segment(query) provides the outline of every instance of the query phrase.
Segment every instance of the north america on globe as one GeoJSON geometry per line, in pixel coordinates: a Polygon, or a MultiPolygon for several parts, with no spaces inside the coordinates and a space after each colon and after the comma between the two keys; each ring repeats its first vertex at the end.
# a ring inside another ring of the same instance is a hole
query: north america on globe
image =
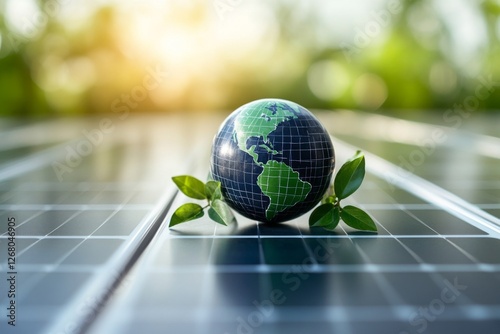
{"type": "Polygon", "coordinates": [[[264,164],[258,161],[258,154],[255,152],[256,146],[251,144],[247,148],[248,139],[252,137],[261,138],[264,144],[258,145],[273,155],[283,153],[274,150],[271,142],[268,136],[275,131],[281,123],[289,121],[290,119],[297,118],[296,114],[300,114],[300,110],[296,109],[285,103],[281,103],[271,102],[256,113],[255,109],[249,108],[244,109],[235,119],[234,138],[240,149],[252,156],[255,163],[263,167],[263,172],[257,177],[257,184],[265,195],[269,197],[270,203],[266,211],[266,217],[269,221],[278,213],[304,200],[311,190],[311,185],[307,182],[301,180],[300,175],[284,162],[278,162],[273,160],[269,160],[264,164]]]}
{"type": "Polygon", "coordinates": [[[225,201],[234,209],[249,218],[267,222],[279,222],[292,219],[305,213],[317,204],[330,184],[334,166],[334,151],[329,135],[319,121],[306,109],[292,102],[278,99],[265,99],[251,102],[239,108],[228,117],[221,127],[214,140],[211,161],[211,173],[214,180],[220,181],[225,201]]]}

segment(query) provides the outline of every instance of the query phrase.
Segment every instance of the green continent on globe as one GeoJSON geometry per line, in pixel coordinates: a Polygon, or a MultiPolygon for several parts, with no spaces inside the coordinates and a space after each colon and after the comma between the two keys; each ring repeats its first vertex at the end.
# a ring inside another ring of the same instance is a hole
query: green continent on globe
{"type": "Polygon", "coordinates": [[[291,207],[300,202],[304,201],[312,188],[311,184],[300,179],[299,174],[283,162],[278,162],[270,159],[263,167],[263,170],[257,179],[257,183],[263,194],[270,198],[270,203],[266,210],[266,216],[267,220],[271,220],[279,213],[291,207]]]}
{"type": "Polygon", "coordinates": [[[255,153],[256,145],[253,145],[247,148],[247,142],[249,138],[254,137],[258,138],[262,137],[264,145],[258,145],[274,155],[280,153],[275,151],[268,139],[269,134],[276,130],[280,123],[297,118],[296,113],[300,113],[300,109],[285,103],[278,103],[274,101],[266,101],[256,107],[250,106],[241,111],[234,121],[234,139],[240,150],[250,155],[256,164],[263,165],[258,160],[258,154],[255,153]]]}

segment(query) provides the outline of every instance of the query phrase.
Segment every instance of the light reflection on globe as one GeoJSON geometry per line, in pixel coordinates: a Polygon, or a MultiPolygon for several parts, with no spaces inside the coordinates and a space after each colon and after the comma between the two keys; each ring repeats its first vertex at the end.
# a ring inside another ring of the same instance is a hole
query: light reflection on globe
{"type": "Polygon", "coordinates": [[[293,102],[279,99],[264,99],[251,102],[237,109],[223,122],[213,142],[211,160],[211,174],[214,180],[220,181],[224,200],[235,210],[246,217],[263,222],[281,222],[295,218],[309,211],[321,200],[331,181],[335,162],[333,145],[328,133],[319,121],[308,110],[293,102]]]}

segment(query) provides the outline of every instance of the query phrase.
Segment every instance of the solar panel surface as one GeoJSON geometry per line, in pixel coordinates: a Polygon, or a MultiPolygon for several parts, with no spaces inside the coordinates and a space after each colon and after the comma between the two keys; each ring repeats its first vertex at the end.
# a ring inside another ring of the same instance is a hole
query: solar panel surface
{"type": "MultiPolygon", "coordinates": [[[[425,146],[417,146],[436,126],[353,113],[318,114],[333,136],[339,164],[351,155],[355,144],[367,152],[367,176],[362,188],[351,201],[367,210],[375,219],[379,230],[377,234],[357,232],[343,225],[333,232],[307,228],[307,216],[279,225],[259,224],[239,216],[237,226],[222,227],[204,218],[170,230],[166,226],[173,209],[188,199],[174,192],[169,176],[188,173],[204,178],[208,170],[207,157],[211,140],[222,118],[172,116],[139,118],[115,123],[116,128],[66,173],[60,183],[51,163],[66,159],[69,145],[75,149],[85,140],[80,131],[96,129],[95,122],[65,124],[66,135],[59,134],[50,140],[4,147],[7,159],[0,161],[0,227],[0,261],[3,273],[7,272],[7,217],[15,217],[17,224],[17,324],[14,329],[4,321],[0,322],[1,333],[139,333],[278,333],[330,332],[349,333],[382,332],[406,333],[481,332],[496,333],[500,327],[500,245],[498,224],[500,181],[497,169],[499,159],[474,148],[484,146],[492,137],[466,134],[462,128],[449,133],[448,140],[439,142],[421,164],[412,164],[413,175],[397,167],[425,146]],[[401,128],[390,137],[368,131],[370,126],[384,129],[401,128]],[[353,124],[367,130],[350,134],[346,130],[355,128],[353,124]],[[472,138],[470,147],[463,147],[463,136],[472,138]]],[[[1,309],[6,309],[8,300],[3,295],[1,309]]],[[[6,293],[6,276],[0,287],[6,293]]],[[[38,130],[47,129],[48,124],[40,124],[38,130]]]]}

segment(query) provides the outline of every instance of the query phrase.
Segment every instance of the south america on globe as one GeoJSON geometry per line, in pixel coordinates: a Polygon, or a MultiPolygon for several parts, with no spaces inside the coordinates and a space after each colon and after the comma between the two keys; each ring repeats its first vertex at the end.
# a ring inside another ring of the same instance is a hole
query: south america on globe
{"type": "Polygon", "coordinates": [[[334,149],[329,135],[317,118],[305,108],[293,102],[279,99],[262,99],[245,104],[236,110],[224,121],[214,139],[212,150],[210,168],[213,179],[220,182],[222,194],[227,204],[245,217],[263,222],[277,223],[295,218],[309,211],[320,201],[330,184],[335,164],[334,149]]]}

